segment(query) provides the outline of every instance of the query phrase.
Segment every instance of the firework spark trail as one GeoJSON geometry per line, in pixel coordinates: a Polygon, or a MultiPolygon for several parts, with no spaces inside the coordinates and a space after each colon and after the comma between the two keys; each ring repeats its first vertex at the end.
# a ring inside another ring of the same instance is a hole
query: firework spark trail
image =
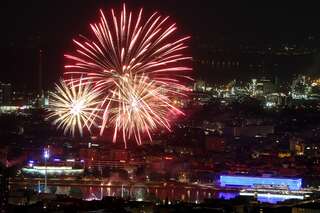
{"type": "MultiPolygon", "coordinates": [[[[112,9],[112,23],[110,26],[102,11],[100,11],[101,15],[100,24],[91,24],[91,28],[94,33],[96,41],[92,41],[84,37],[83,43],[73,40],[78,47],[77,53],[80,56],[64,55],[75,63],[71,65],[66,65],[66,68],[77,68],[65,73],[67,74],[86,74],[88,79],[95,81],[98,86],[105,88],[112,87],[112,80],[107,80],[129,72],[136,74],[142,74],[147,75],[152,79],[162,84],[166,81],[170,81],[170,79],[189,79],[184,72],[192,69],[184,66],[177,66],[177,62],[191,59],[190,57],[186,57],[180,52],[187,47],[182,43],[190,37],[185,37],[174,42],[165,41],[176,29],[175,23],[165,30],[168,17],[163,18],[155,13],[149,18],[145,25],[140,24],[142,13],[141,9],[135,25],[132,24],[132,12],[128,17],[124,6],[119,23],[112,9]]],[[[180,87],[180,89],[186,89],[184,85],[175,83],[174,87],[180,87]]]]}
{"type": "Polygon", "coordinates": [[[108,116],[110,116],[110,120],[114,127],[114,132],[113,141],[116,141],[118,132],[122,131],[122,137],[126,147],[127,139],[131,139],[132,135],[139,145],[142,143],[141,138],[143,133],[147,134],[150,140],[152,140],[151,133],[153,131],[160,127],[164,127],[170,131],[170,125],[168,117],[167,119],[169,113],[178,114],[184,114],[180,110],[171,104],[169,97],[165,95],[165,91],[160,87],[154,84],[154,82],[145,76],[131,76],[128,74],[121,78],[121,79],[117,85],[117,89],[113,91],[111,97],[107,99],[111,103],[116,103],[108,109],[108,116]]]}
{"type": "Polygon", "coordinates": [[[168,24],[168,17],[163,17],[154,12],[144,23],[141,9],[136,17],[131,11],[127,11],[124,5],[119,18],[112,9],[111,12],[111,18],[107,19],[103,12],[100,9],[100,22],[90,25],[94,36],[92,40],[83,36],[78,40],[73,40],[77,48],[76,52],[72,55],[64,55],[71,63],[65,66],[67,70],[66,76],[71,76],[78,83],[77,77],[82,76],[81,81],[93,83],[95,90],[101,94],[102,104],[99,106],[102,111],[102,122],[100,134],[103,134],[104,129],[108,126],[110,121],[114,126],[115,131],[114,140],[119,129],[122,129],[124,141],[133,136],[138,143],[141,143],[141,133],[147,133],[150,137],[150,131],[162,126],[169,129],[168,121],[164,115],[168,111],[176,108],[172,106],[170,97],[177,96],[184,96],[189,89],[185,86],[185,82],[191,80],[189,76],[191,68],[183,65],[192,58],[183,55],[183,50],[188,47],[183,43],[190,37],[185,37],[175,40],[173,38],[177,28],[175,24],[168,24]],[[143,85],[147,88],[152,89],[153,93],[148,93],[148,97],[152,95],[157,96],[160,103],[165,103],[163,107],[159,107],[150,100],[150,104],[146,104],[150,109],[139,110],[143,115],[138,116],[129,109],[125,99],[139,91],[145,95],[146,91],[144,92],[136,88],[143,85]],[[139,116],[149,117],[145,121],[139,116]],[[124,116],[131,116],[126,120],[124,116]],[[137,83],[137,85],[132,85],[132,82],[137,83]],[[160,120],[157,116],[163,117],[160,120]],[[133,91],[128,91],[129,87],[133,91]],[[132,116],[138,120],[132,119],[132,116]],[[128,81],[124,81],[127,77],[128,81]]]}
{"type": "Polygon", "coordinates": [[[82,84],[82,80],[81,80],[75,84],[71,79],[67,82],[62,80],[61,79],[60,84],[56,84],[55,91],[50,93],[50,97],[49,112],[47,118],[50,119],[54,119],[53,124],[60,128],[64,130],[64,134],[70,132],[74,137],[75,133],[77,127],[81,136],[83,133],[83,129],[86,128],[90,131],[91,125],[97,125],[95,121],[98,117],[97,112],[100,110],[96,107],[102,102],[97,97],[101,94],[91,88],[90,84],[82,84]]]}

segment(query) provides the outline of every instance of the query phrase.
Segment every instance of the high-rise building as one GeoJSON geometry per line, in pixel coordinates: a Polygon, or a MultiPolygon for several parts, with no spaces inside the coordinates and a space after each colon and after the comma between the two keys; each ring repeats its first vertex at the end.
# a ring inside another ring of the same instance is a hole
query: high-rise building
{"type": "Polygon", "coordinates": [[[266,95],[269,94],[276,92],[276,88],[274,84],[271,80],[267,79],[258,79],[260,80],[252,79],[257,81],[252,81],[253,83],[252,87],[254,88],[253,95],[260,96],[266,95]]]}
{"type": "Polygon", "coordinates": [[[11,84],[9,83],[4,83],[0,82],[0,105],[9,105],[11,104],[12,88],[11,84]]]}

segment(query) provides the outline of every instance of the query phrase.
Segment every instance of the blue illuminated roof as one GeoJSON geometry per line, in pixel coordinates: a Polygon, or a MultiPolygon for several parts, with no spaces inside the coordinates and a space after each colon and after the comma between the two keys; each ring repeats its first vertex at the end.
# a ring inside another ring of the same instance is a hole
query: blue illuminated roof
{"type": "Polygon", "coordinates": [[[291,190],[297,190],[301,189],[302,179],[281,178],[267,177],[263,177],[243,176],[237,176],[221,175],[220,178],[220,185],[224,187],[225,186],[240,186],[253,187],[259,185],[263,185],[287,187],[291,190]]]}

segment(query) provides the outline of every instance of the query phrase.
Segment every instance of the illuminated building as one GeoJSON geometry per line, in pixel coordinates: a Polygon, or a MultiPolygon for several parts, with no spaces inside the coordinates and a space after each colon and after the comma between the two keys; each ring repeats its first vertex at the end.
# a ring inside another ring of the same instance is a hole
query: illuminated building
{"type": "Polygon", "coordinates": [[[258,79],[252,79],[252,81],[250,85],[250,89],[252,93],[253,96],[256,96],[257,80],[258,79]]]}
{"type": "Polygon", "coordinates": [[[291,157],[291,153],[289,152],[279,152],[278,155],[279,158],[286,158],[291,157]]]}
{"type": "Polygon", "coordinates": [[[299,190],[301,189],[302,179],[281,178],[265,177],[242,176],[235,176],[221,175],[220,178],[220,185],[223,187],[228,186],[243,187],[247,187],[266,186],[273,187],[277,188],[286,187],[290,190],[299,190]]]}
{"type": "Polygon", "coordinates": [[[294,137],[289,139],[291,140],[289,141],[290,145],[290,150],[293,154],[298,155],[303,155],[305,150],[305,146],[302,139],[294,137]]]}
{"type": "Polygon", "coordinates": [[[265,96],[266,99],[265,104],[266,108],[267,107],[282,106],[287,105],[288,99],[287,101],[287,96],[285,94],[281,93],[272,93],[265,96]]]}
{"type": "Polygon", "coordinates": [[[75,169],[71,167],[67,166],[46,166],[48,167],[42,166],[31,166],[33,167],[28,167],[22,168],[22,171],[23,173],[35,176],[44,176],[46,172],[48,176],[73,176],[82,174],[84,171],[84,169],[75,169]]]}
{"type": "Polygon", "coordinates": [[[252,79],[252,81],[249,85],[249,86],[251,93],[252,96],[262,96],[276,92],[276,86],[272,81],[268,79],[263,78],[261,79],[252,79]]]}
{"type": "Polygon", "coordinates": [[[296,79],[293,80],[291,87],[291,95],[293,99],[307,99],[307,94],[309,89],[308,82],[306,76],[299,75],[296,79]]]}

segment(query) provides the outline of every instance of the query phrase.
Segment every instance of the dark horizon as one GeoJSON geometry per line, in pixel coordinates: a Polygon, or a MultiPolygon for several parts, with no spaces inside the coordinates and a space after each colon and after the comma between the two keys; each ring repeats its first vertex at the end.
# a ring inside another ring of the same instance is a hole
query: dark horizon
{"type": "MultiPolygon", "coordinates": [[[[51,88],[54,82],[62,77],[64,61],[63,54],[75,50],[71,40],[80,34],[90,35],[89,24],[98,21],[98,11],[101,7],[107,15],[112,7],[116,12],[120,10],[124,1],[70,1],[66,2],[60,1],[5,1],[1,10],[2,29],[6,29],[1,33],[1,53],[3,74],[0,78],[0,81],[12,83],[17,89],[35,90],[37,85],[38,53],[40,48],[44,53],[43,60],[43,83],[46,89],[51,88]]],[[[320,29],[316,24],[320,17],[315,4],[302,5],[291,2],[273,3],[269,1],[265,3],[241,2],[220,2],[204,1],[198,2],[194,1],[186,2],[174,0],[156,1],[149,1],[140,0],[124,2],[131,11],[138,11],[142,6],[144,10],[144,16],[148,18],[155,10],[165,16],[170,16],[172,22],[177,22],[180,34],[191,35],[193,39],[202,42],[220,41],[218,37],[228,39],[236,43],[245,42],[260,45],[267,43],[277,44],[283,42],[301,43],[307,37],[320,35],[320,29]]]]}

